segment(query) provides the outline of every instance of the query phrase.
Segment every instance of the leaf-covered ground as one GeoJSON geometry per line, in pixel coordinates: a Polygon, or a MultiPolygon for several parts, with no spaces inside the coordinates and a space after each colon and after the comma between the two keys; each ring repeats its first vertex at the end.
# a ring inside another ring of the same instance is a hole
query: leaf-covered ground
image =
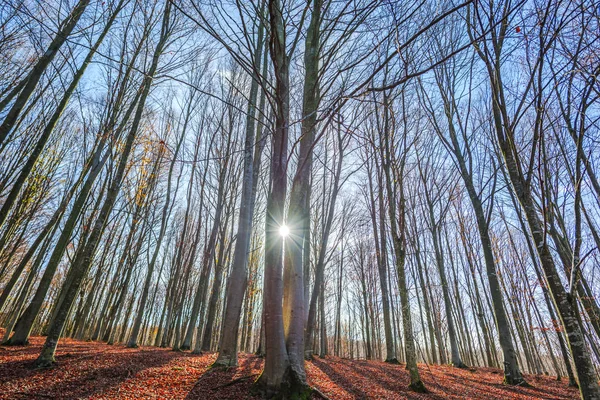
{"type": "MultiPolygon", "coordinates": [[[[261,370],[263,360],[253,355],[240,355],[240,368],[225,370],[210,370],[210,366],[217,356],[213,353],[199,356],[151,347],[128,349],[121,345],[107,345],[102,343],[77,341],[68,339],[61,340],[57,354],[57,367],[41,370],[32,369],[32,364],[41,349],[43,338],[33,337],[31,345],[24,347],[0,347],[0,399],[82,398],[99,399],[135,399],[140,398],[175,399],[253,399],[250,391],[253,381],[261,370]]],[[[408,376],[402,366],[373,361],[357,361],[329,357],[308,362],[306,368],[310,384],[332,399],[533,399],[573,399],[578,397],[577,391],[567,387],[565,380],[558,382],[551,377],[526,376],[533,388],[516,388],[502,385],[502,376],[499,370],[483,368],[464,370],[443,366],[419,366],[422,378],[431,393],[421,396],[407,390],[408,376]]]]}

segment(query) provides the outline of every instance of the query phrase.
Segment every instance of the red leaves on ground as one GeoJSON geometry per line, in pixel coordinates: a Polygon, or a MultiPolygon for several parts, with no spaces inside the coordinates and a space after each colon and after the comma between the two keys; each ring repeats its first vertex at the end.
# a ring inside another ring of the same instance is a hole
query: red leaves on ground
{"type": "MultiPolygon", "coordinates": [[[[43,338],[33,337],[29,347],[0,347],[0,399],[41,398],[137,399],[142,398],[171,399],[257,399],[250,391],[253,382],[261,371],[263,360],[253,355],[240,354],[238,368],[211,370],[210,366],[216,358],[216,354],[196,355],[151,347],[128,349],[121,345],[112,346],[95,342],[84,342],[67,339],[60,340],[57,355],[57,367],[47,370],[34,370],[32,364],[41,349],[43,338]]],[[[566,379],[559,383],[552,377],[526,376],[532,388],[519,388],[502,385],[501,371],[485,368],[465,370],[444,366],[432,366],[420,365],[421,376],[430,393],[418,394],[408,390],[409,377],[402,365],[392,365],[376,361],[358,361],[330,357],[307,362],[306,367],[309,383],[332,399],[523,399],[541,398],[548,399],[573,399],[578,397],[578,391],[567,387],[566,379]]]]}

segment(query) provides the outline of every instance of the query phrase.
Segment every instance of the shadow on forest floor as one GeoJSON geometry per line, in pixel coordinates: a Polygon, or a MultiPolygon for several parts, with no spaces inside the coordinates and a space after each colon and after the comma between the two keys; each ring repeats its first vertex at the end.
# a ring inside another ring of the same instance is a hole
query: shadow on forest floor
{"type": "MultiPolygon", "coordinates": [[[[32,366],[41,349],[44,337],[32,337],[30,346],[12,347],[0,347],[0,399],[84,398],[95,399],[147,398],[200,400],[233,399],[259,399],[251,390],[263,367],[264,360],[252,354],[240,354],[238,368],[210,369],[217,356],[214,352],[200,355],[151,347],[129,349],[122,345],[107,345],[103,343],[60,339],[57,355],[57,365],[50,369],[33,369],[32,366]]],[[[478,368],[474,371],[457,369],[447,366],[435,366],[419,365],[421,377],[430,393],[425,395],[412,392],[408,388],[409,377],[404,365],[393,365],[378,361],[351,360],[334,357],[314,358],[306,364],[308,383],[333,400],[376,399],[460,399],[468,398],[487,400],[522,399],[577,399],[578,391],[567,387],[567,381],[557,382],[554,377],[526,375],[527,380],[534,388],[512,387],[502,385],[502,374],[498,369],[478,368]]]]}
{"type": "Polygon", "coordinates": [[[263,359],[255,356],[241,354],[239,358],[238,367],[228,368],[218,368],[210,369],[200,376],[196,382],[193,388],[186,396],[186,400],[199,399],[258,399],[261,397],[252,393],[252,386],[254,382],[258,377],[262,369],[263,363],[263,359]]]}
{"type": "Polygon", "coordinates": [[[156,350],[128,349],[122,346],[110,346],[102,343],[66,341],[61,340],[57,353],[55,366],[45,369],[34,369],[34,362],[40,351],[43,338],[34,338],[29,346],[0,347],[0,397],[7,395],[12,398],[80,398],[103,394],[120,385],[128,379],[147,369],[160,368],[182,355],[174,352],[156,350]]]}

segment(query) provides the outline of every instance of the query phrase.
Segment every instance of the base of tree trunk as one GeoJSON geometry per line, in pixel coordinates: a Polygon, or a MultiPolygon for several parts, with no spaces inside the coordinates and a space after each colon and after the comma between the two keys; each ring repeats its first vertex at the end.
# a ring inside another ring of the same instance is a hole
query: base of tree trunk
{"type": "Polygon", "coordinates": [[[568,385],[568,387],[576,388],[580,388],[579,387],[578,383],[574,381],[570,381],[568,385]]]}
{"type": "Polygon", "coordinates": [[[532,387],[532,385],[530,384],[522,377],[518,379],[512,379],[512,378],[505,375],[503,383],[506,385],[515,386],[528,387],[532,387]]]}
{"type": "Polygon", "coordinates": [[[128,343],[126,347],[129,348],[131,348],[135,349],[139,348],[139,345],[138,344],[134,342],[135,343],[129,342],[131,343],[128,343]]]}
{"type": "Polygon", "coordinates": [[[460,363],[454,364],[453,362],[452,366],[457,368],[464,369],[468,369],[469,367],[461,361],[460,363]]]}
{"type": "Polygon", "coordinates": [[[266,399],[279,400],[306,400],[310,399],[313,393],[313,389],[304,381],[299,378],[290,366],[288,366],[285,372],[280,387],[274,387],[268,384],[267,383],[262,374],[254,383],[252,391],[266,399]]]}
{"type": "Polygon", "coordinates": [[[396,365],[400,365],[402,364],[397,358],[393,358],[391,359],[387,359],[386,358],[385,363],[396,365]]]}
{"type": "Polygon", "coordinates": [[[57,364],[54,358],[49,359],[45,358],[42,359],[38,358],[34,363],[34,364],[35,369],[44,369],[53,368],[57,364]]]}
{"type": "Polygon", "coordinates": [[[194,350],[190,353],[192,354],[197,355],[201,355],[204,353],[200,350],[194,350]]]}
{"type": "Polygon", "coordinates": [[[191,349],[191,346],[187,345],[182,345],[180,348],[180,350],[185,351],[187,351],[191,349]]]}
{"type": "Polygon", "coordinates": [[[227,356],[219,356],[211,366],[211,368],[225,368],[236,367],[238,366],[237,357],[227,356]]]}
{"type": "Polygon", "coordinates": [[[410,384],[409,383],[409,388],[413,391],[419,393],[428,393],[428,391],[425,386],[421,380],[418,381],[410,384]]]}
{"type": "Polygon", "coordinates": [[[23,340],[14,340],[13,338],[9,338],[8,340],[2,343],[2,345],[7,346],[25,346],[29,345],[29,341],[27,340],[21,341],[23,340]]]}
{"type": "Polygon", "coordinates": [[[312,360],[313,360],[314,355],[312,350],[305,350],[304,355],[305,360],[309,361],[312,360]]]}

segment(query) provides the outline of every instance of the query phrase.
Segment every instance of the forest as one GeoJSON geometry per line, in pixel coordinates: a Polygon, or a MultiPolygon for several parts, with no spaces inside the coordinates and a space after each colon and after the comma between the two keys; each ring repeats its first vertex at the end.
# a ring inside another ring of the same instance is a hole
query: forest
{"type": "Polygon", "coordinates": [[[600,2],[585,0],[0,0],[0,398],[329,399],[600,399],[600,19],[600,2]]]}

